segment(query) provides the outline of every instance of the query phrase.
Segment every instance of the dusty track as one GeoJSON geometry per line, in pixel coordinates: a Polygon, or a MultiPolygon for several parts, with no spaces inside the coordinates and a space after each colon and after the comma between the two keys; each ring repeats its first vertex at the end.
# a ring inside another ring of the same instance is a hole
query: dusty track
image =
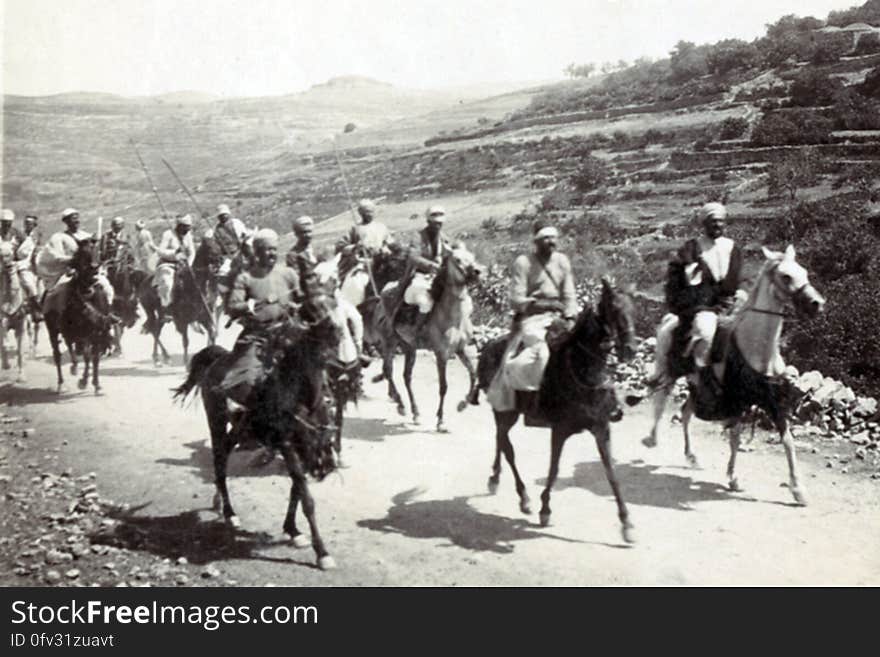
{"type": "MultiPolygon", "coordinates": [[[[660,447],[649,451],[639,443],[648,428],[647,406],[633,411],[613,430],[613,449],[623,490],[640,542],[628,548],[621,541],[614,505],[590,434],[571,438],[563,455],[561,475],[552,498],[552,525],[541,529],[536,515],[522,516],[506,464],[497,496],[487,495],[486,482],[494,452],[494,432],[487,404],[455,412],[466,385],[461,366],[451,364],[447,419],[449,435],[430,432],[436,400],[435,370],[431,355],[420,351],[415,384],[425,424],[417,428],[396,414],[385,396],[384,384],[367,384],[367,399],[347,414],[343,452],[349,468],[313,486],[320,528],[340,569],[326,573],[316,570],[311,549],[297,550],[285,543],[281,530],[289,484],[279,461],[261,470],[247,466],[252,454],[237,454],[232,461],[231,495],[244,528],[218,542],[217,517],[210,509],[213,491],[209,441],[200,400],[185,409],[171,404],[169,388],[181,382],[185,370],[179,366],[155,369],[149,361],[150,341],[133,333],[124,341],[128,358],[104,361],[104,397],[75,392],[57,398],[46,344],[41,345],[39,360],[27,363],[28,384],[10,385],[4,372],[0,394],[14,407],[23,407],[37,432],[27,447],[33,453],[60,447],[58,461],[76,471],[95,471],[103,495],[137,509],[126,522],[167,539],[146,547],[162,558],[185,556],[191,564],[215,564],[240,585],[471,585],[880,584],[880,499],[875,481],[826,470],[818,458],[799,450],[811,505],[805,508],[792,507],[782,449],[757,438],[755,451],[739,455],[738,469],[745,492],[733,494],[723,488],[727,447],[714,426],[696,423],[696,451],[703,469],[685,468],[677,427],[668,429],[660,447]]],[[[549,456],[548,430],[518,427],[512,433],[520,466],[536,510],[549,456]]],[[[179,342],[168,331],[166,345],[179,352],[179,342]]]]}

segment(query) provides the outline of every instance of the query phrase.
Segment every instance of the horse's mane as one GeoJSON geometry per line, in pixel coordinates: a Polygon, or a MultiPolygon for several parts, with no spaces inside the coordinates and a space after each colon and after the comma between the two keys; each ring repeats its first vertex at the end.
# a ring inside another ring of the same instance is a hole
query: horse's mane
{"type": "Polygon", "coordinates": [[[779,265],[779,261],[774,259],[767,259],[763,264],[760,270],[752,283],[749,287],[747,300],[738,308],[728,315],[723,315],[719,316],[719,321],[726,326],[736,326],[744,316],[747,310],[754,308],[757,298],[757,292],[763,280],[771,269],[779,265]]]}

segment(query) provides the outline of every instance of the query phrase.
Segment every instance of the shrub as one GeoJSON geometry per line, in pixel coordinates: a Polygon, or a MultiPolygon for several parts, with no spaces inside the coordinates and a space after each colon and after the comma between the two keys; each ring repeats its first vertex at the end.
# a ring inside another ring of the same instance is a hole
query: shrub
{"type": "Polygon", "coordinates": [[[790,110],[765,113],[755,127],[752,133],[752,143],[757,146],[768,146],[810,144],[829,143],[833,124],[830,120],[809,110],[790,110]]]}
{"type": "Polygon", "coordinates": [[[827,74],[808,67],[799,73],[792,82],[790,89],[790,102],[792,106],[806,107],[831,105],[838,94],[843,88],[843,84],[838,78],[830,78],[827,74]]]}
{"type": "Polygon", "coordinates": [[[722,121],[719,132],[719,139],[724,140],[736,139],[742,136],[747,130],[749,125],[746,119],[739,117],[730,117],[722,121]]]}

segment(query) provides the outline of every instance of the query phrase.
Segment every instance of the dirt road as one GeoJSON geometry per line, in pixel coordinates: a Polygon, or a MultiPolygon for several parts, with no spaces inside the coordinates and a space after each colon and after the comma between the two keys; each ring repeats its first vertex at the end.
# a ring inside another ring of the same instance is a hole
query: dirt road
{"type": "MultiPolygon", "coordinates": [[[[200,400],[186,408],[172,405],[169,390],[184,378],[180,365],[155,369],[149,359],[150,341],[133,333],[124,340],[127,358],[104,361],[104,396],[73,392],[58,398],[54,393],[54,374],[43,343],[39,360],[27,363],[27,384],[12,384],[4,372],[0,392],[16,413],[26,413],[35,431],[26,449],[32,457],[55,449],[60,467],[95,472],[102,494],[134,509],[122,524],[154,538],[138,548],[172,560],[183,556],[191,564],[214,565],[240,585],[567,585],[880,584],[880,499],[876,481],[825,469],[822,459],[801,448],[800,457],[811,506],[792,506],[782,448],[756,437],[754,451],[739,455],[738,469],[745,492],[732,494],[723,487],[727,447],[715,426],[696,422],[696,451],[703,469],[686,468],[677,427],[668,428],[660,447],[650,451],[639,442],[648,429],[647,405],[631,411],[612,431],[619,478],[636,527],[638,543],[630,548],[622,543],[614,504],[591,436],[585,434],[569,440],[553,497],[552,526],[540,528],[536,515],[522,516],[506,465],[497,495],[487,494],[486,482],[494,453],[494,434],[488,405],[454,411],[466,387],[464,370],[451,363],[447,418],[450,434],[432,433],[436,388],[433,356],[420,352],[415,386],[425,422],[417,427],[397,415],[385,396],[384,384],[366,383],[368,397],[347,414],[343,449],[348,468],[313,486],[321,532],[340,568],[329,573],[317,570],[312,549],[297,550],[285,542],[281,529],[290,484],[279,461],[259,470],[248,465],[252,452],[233,456],[230,491],[243,527],[234,537],[218,529],[217,516],[210,508],[214,490],[208,434],[200,400]]],[[[549,431],[517,427],[512,431],[519,464],[536,509],[549,457],[549,431]]],[[[168,331],[166,342],[180,364],[179,343],[168,331]]]]}

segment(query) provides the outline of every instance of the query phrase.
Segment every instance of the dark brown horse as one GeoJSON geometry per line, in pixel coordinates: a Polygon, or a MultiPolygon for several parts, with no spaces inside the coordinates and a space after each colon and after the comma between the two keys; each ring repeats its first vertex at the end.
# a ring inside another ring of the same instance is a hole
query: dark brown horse
{"type": "MultiPolygon", "coordinates": [[[[587,430],[593,433],[606,474],[617,503],[623,537],[626,542],[633,542],[632,528],[613,468],[610,445],[610,421],[620,418],[613,386],[607,381],[606,364],[607,358],[613,347],[620,359],[630,359],[634,353],[634,330],[632,305],[628,296],[614,290],[609,282],[603,278],[600,301],[596,310],[588,306],[581,313],[569,335],[553,349],[544,373],[538,399],[539,417],[551,426],[551,453],[549,473],[541,498],[540,522],[543,526],[549,524],[551,490],[557,478],[561,454],[566,440],[572,435],[587,430]]],[[[515,456],[509,433],[523,411],[518,406],[517,410],[494,411],[496,430],[496,454],[488,484],[491,493],[497,490],[501,466],[500,457],[503,453],[513,473],[522,512],[531,513],[530,500],[515,464],[515,456]]],[[[479,387],[486,391],[500,366],[508,338],[502,338],[489,343],[481,352],[478,367],[479,387]]]]}
{"type": "MultiPolygon", "coordinates": [[[[216,327],[212,313],[200,289],[199,284],[191,268],[184,264],[179,264],[176,272],[171,303],[169,309],[173,323],[182,340],[184,365],[188,363],[189,336],[188,331],[191,324],[199,326],[207,333],[209,345],[213,345],[216,338],[216,327]]],[[[154,339],[154,345],[152,357],[156,367],[169,363],[170,357],[160,338],[163,327],[168,320],[163,313],[158,293],[153,284],[152,276],[141,281],[138,291],[138,297],[146,315],[143,331],[152,335],[154,339]],[[161,361],[159,356],[161,350],[161,361]]]]}
{"type": "Polygon", "coordinates": [[[138,293],[140,285],[149,277],[149,273],[135,269],[134,260],[130,247],[122,243],[118,249],[114,257],[105,263],[108,279],[114,291],[114,296],[111,308],[114,315],[119,318],[120,322],[114,326],[114,343],[112,355],[122,355],[121,341],[125,328],[131,328],[136,324],[138,317],[138,306],[139,302],[138,293]]]}
{"type": "Polygon", "coordinates": [[[67,300],[62,310],[51,308],[46,312],[45,319],[57,372],[59,394],[64,391],[64,382],[62,374],[59,336],[64,339],[71,357],[71,374],[75,375],[77,371],[76,355],[81,354],[84,360],[84,370],[78,385],[81,390],[87,386],[90,370],[95,394],[100,394],[99,371],[100,358],[113,346],[113,327],[119,320],[112,314],[110,299],[98,279],[100,264],[95,239],[81,240],[71,263],[74,272],[72,280],[62,284],[69,286],[67,300]]]}
{"type": "Polygon", "coordinates": [[[211,435],[217,494],[215,500],[227,522],[235,528],[240,524],[230,502],[226,481],[227,460],[234,446],[247,435],[282,454],[292,481],[288,508],[283,527],[295,547],[307,547],[309,542],[296,527],[295,516],[300,501],[311,529],[311,542],[321,569],[332,569],[335,565],[320,536],[315,517],[315,504],[307,486],[306,473],[320,480],[335,468],[333,445],[333,428],[329,417],[315,418],[315,402],[325,396],[325,365],[335,354],[339,339],[337,326],[319,304],[308,304],[298,318],[290,318],[271,330],[274,356],[267,379],[256,394],[256,401],[233,430],[227,430],[232,420],[225,393],[219,388],[230,363],[231,353],[219,346],[209,346],[194,354],[186,381],[175,390],[175,399],[183,400],[192,390],[200,388],[211,435]]]}

